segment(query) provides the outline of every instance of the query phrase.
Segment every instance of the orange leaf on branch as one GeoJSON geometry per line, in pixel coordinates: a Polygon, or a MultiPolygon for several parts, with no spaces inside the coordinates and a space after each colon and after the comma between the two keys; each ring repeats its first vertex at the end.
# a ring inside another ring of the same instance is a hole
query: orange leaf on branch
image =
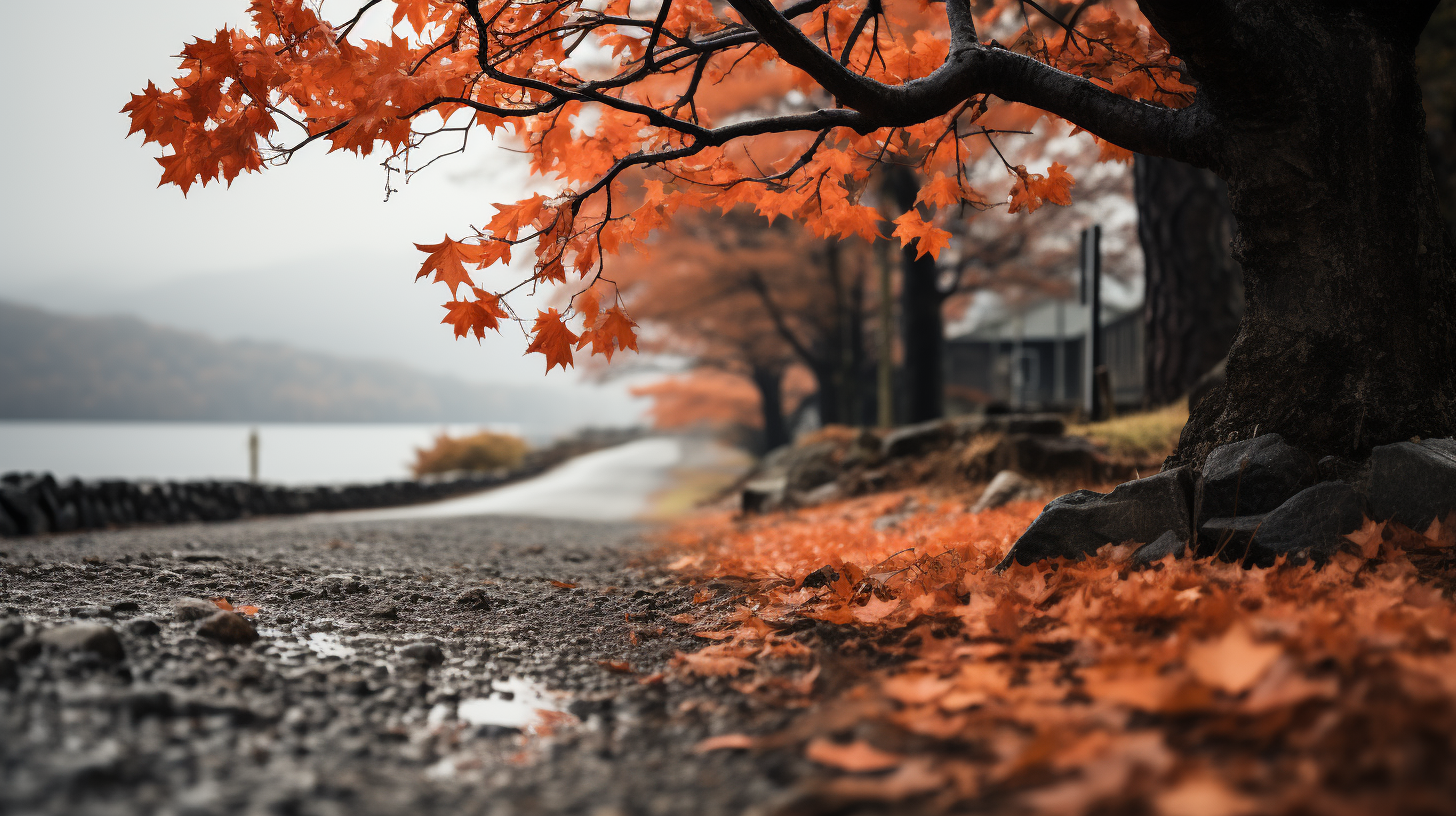
{"type": "Polygon", "coordinates": [[[540,353],[546,356],[548,373],[552,367],[559,366],[564,369],[568,366],[574,366],[572,345],[579,338],[566,327],[559,312],[554,307],[539,313],[532,330],[534,336],[525,353],[540,353]]]}

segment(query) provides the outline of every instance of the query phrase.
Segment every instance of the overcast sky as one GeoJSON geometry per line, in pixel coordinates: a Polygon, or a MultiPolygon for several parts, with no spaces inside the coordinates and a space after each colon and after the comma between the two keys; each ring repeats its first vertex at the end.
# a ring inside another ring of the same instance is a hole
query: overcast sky
{"type": "Polygon", "coordinates": [[[578,375],[555,373],[543,381],[540,355],[524,358],[521,334],[457,343],[439,322],[448,293],[442,285],[412,282],[422,256],[411,245],[459,234],[494,214],[490,203],[524,198],[525,173],[512,154],[474,140],[470,154],[432,168],[383,202],[384,174],[378,160],[326,153],[324,142],[302,152],[291,165],[241,177],[231,186],[194,187],[186,199],[175,187],[158,188],[157,148],[126,137],[128,119],[118,112],[131,93],[172,76],[182,42],[245,21],[246,0],[149,0],[145,4],[79,0],[61,7],[42,3],[4,3],[0,15],[4,30],[28,34],[10,37],[0,53],[0,101],[7,125],[0,132],[6,162],[0,202],[0,296],[70,312],[136,314],[156,323],[206,331],[221,338],[250,337],[361,357],[385,357],[479,381],[572,384],[578,375]]]}

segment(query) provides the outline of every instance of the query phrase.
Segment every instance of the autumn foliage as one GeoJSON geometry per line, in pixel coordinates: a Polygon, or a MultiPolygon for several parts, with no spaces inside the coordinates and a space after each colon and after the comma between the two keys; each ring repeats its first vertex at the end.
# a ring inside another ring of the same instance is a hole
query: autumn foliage
{"type": "MultiPolygon", "coordinates": [[[[1164,44],[1128,2],[1085,5],[1066,22],[1035,4],[986,0],[966,9],[971,18],[951,25],[943,6],[916,1],[805,0],[781,11],[751,0],[717,5],[700,0],[672,0],[645,11],[623,0],[598,4],[572,0],[397,0],[363,3],[352,16],[329,20],[304,0],[250,0],[251,24],[184,45],[178,74],[162,87],[150,83],[125,106],[134,132],[161,147],[162,181],[183,190],[285,163],[314,141],[361,155],[383,155],[387,171],[412,175],[441,155],[463,150],[473,130],[517,144],[553,191],[499,204],[466,232],[416,244],[426,256],[418,273],[448,287],[445,322],[459,335],[479,338],[508,318],[520,321],[549,367],[573,365],[578,351],[607,356],[635,346],[635,325],[607,285],[563,311],[544,309],[532,319],[513,313],[507,296],[518,288],[570,283],[579,292],[599,278],[603,256],[647,245],[656,229],[683,208],[728,210],[746,204],[764,216],[797,218],[820,238],[893,236],[922,254],[938,254],[949,242],[948,221],[1003,202],[1013,212],[1069,202],[1073,179],[1060,164],[1031,169],[1005,160],[996,141],[1032,129],[1045,113],[986,94],[930,104],[914,122],[841,107],[832,97],[849,91],[822,88],[803,67],[806,60],[833,59],[867,82],[909,86],[959,70],[951,48],[1022,55],[1109,96],[1180,108],[1192,98],[1164,44]],[[915,167],[925,180],[917,207],[888,222],[865,197],[872,170],[884,160],[915,167]],[[969,161],[1002,156],[1002,179],[975,187],[964,171],[969,161]],[[521,255],[530,274],[504,281],[490,277],[521,255]]],[[[1105,156],[1125,159],[1127,152],[1103,142],[1105,156]]]]}
{"type": "Polygon", "coordinates": [[[686,576],[742,587],[740,592],[702,591],[700,612],[681,617],[708,645],[676,659],[682,678],[725,678],[737,690],[808,710],[783,732],[713,736],[699,750],[796,751],[833,773],[816,794],[830,801],[915,801],[915,812],[989,808],[991,812],[1212,814],[1445,812],[1456,793],[1448,762],[1456,747],[1456,607],[1448,593],[1456,564],[1456,530],[1436,523],[1426,534],[1369,522],[1324,570],[1292,565],[1250,570],[1217,561],[1167,559],[1144,572],[1127,568],[1128,546],[1109,546],[1092,559],[989,571],[1041,507],[1029,502],[972,515],[955,503],[912,493],[882,495],[783,516],[739,520],[723,514],[680,527],[672,536],[675,567],[686,576]]]}
{"type": "Polygon", "coordinates": [[[461,437],[452,437],[444,433],[437,435],[431,447],[415,449],[416,460],[410,468],[416,477],[453,471],[489,471],[520,466],[529,448],[525,441],[513,435],[484,431],[472,435],[461,437]]]}

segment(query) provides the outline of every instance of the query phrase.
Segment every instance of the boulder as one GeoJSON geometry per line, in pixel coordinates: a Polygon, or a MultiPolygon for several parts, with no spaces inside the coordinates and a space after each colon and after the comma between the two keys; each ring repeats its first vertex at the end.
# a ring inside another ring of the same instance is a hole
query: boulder
{"type": "Polygon", "coordinates": [[[1187,539],[1170,529],[1152,542],[1144,545],[1134,552],[1129,560],[1135,569],[1147,568],[1169,556],[1180,558],[1185,554],[1187,539]]]}
{"type": "Polygon", "coordinates": [[[219,610],[203,621],[197,628],[197,634],[228,644],[248,644],[256,641],[259,637],[252,624],[244,617],[233,612],[219,610]]]}
{"type": "Polygon", "coordinates": [[[800,493],[807,492],[819,486],[837,480],[841,470],[841,449],[838,443],[831,441],[825,441],[794,448],[785,463],[785,476],[787,490],[792,493],[800,493]]]}
{"type": "Polygon", "coordinates": [[[1372,518],[1381,521],[1392,520],[1419,532],[1424,530],[1436,519],[1445,519],[1446,515],[1456,509],[1456,440],[1448,438],[1399,443],[1376,447],[1371,454],[1369,484],[1369,511],[1372,518]]]}
{"type": "Polygon", "coordinates": [[[93,654],[107,661],[121,661],[125,655],[120,639],[113,629],[103,624],[91,623],[77,623],[59,626],[40,633],[37,639],[41,644],[66,652],[83,652],[93,654]]]}
{"type": "Polygon", "coordinates": [[[1241,558],[1252,551],[1252,539],[1256,530],[1265,522],[1268,514],[1263,513],[1258,515],[1235,517],[1221,517],[1210,519],[1200,526],[1197,554],[1201,557],[1207,557],[1218,554],[1230,559],[1241,558]]]}
{"type": "Polygon", "coordinates": [[[955,441],[957,434],[955,426],[951,423],[944,420],[932,420],[897,428],[885,436],[881,442],[881,454],[886,458],[895,458],[917,456],[947,448],[955,441]]]}
{"type": "Polygon", "coordinates": [[[1186,540],[1190,532],[1189,499],[1192,485],[1191,472],[1186,468],[1179,468],[1120,485],[1107,495],[1081,489],[1053,500],[1017,541],[996,569],[1003,570],[1014,561],[1024,565],[1040,560],[1057,557],[1080,558],[1107,544],[1129,541],[1153,542],[1169,531],[1186,540]]]}
{"type": "Polygon", "coordinates": [[[971,513],[978,513],[1003,506],[1013,501],[1027,500],[1041,497],[1045,491],[1035,483],[1011,470],[1002,470],[994,477],[971,508],[971,513]]]}
{"type": "Polygon", "coordinates": [[[1253,534],[1253,546],[1248,559],[1258,566],[1271,566],[1278,555],[1283,555],[1298,563],[1312,557],[1317,563],[1325,563],[1348,542],[1344,535],[1361,528],[1365,511],[1365,498],[1351,485],[1341,482],[1324,482],[1303,490],[1269,513],[1253,534]]]}
{"type": "Polygon", "coordinates": [[[12,519],[20,535],[36,535],[50,532],[50,523],[40,505],[28,492],[13,485],[8,484],[0,487],[0,508],[12,519]]]}
{"type": "Polygon", "coordinates": [[[1227,444],[1213,450],[1205,460],[1200,483],[1201,496],[1199,522],[1214,518],[1255,515],[1271,511],[1297,493],[1319,481],[1316,464],[1309,456],[1286,442],[1280,435],[1271,433],[1248,440],[1227,444]]]}

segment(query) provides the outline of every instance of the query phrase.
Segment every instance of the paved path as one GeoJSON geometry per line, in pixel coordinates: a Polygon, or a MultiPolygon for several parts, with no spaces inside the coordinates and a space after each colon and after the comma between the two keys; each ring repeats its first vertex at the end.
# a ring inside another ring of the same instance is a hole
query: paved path
{"type": "Polygon", "coordinates": [[[318,514],[309,518],[316,521],[374,521],[446,518],[491,515],[603,521],[627,521],[653,515],[657,500],[682,485],[703,481],[704,474],[721,474],[720,482],[726,482],[747,464],[743,455],[716,443],[689,437],[660,437],[640,440],[581,456],[535,478],[475,494],[422,505],[340,513],[318,514]]]}

